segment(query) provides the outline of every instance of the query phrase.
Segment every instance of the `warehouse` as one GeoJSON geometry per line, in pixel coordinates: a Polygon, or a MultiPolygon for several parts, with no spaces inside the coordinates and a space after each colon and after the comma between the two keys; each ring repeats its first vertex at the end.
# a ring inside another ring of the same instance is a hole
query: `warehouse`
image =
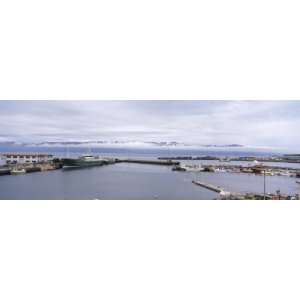
{"type": "Polygon", "coordinates": [[[29,163],[34,163],[47,162],[52,160],[53,156],[53,155],[48,154],[34,153],[5,153],[1,154],[2,159],[7,163],[5,164],[10,164],[29,163]]]}

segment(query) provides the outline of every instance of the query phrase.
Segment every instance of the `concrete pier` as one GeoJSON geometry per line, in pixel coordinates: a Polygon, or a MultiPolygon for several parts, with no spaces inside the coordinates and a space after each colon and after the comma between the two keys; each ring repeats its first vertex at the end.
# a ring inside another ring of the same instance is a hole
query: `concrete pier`
{"type": "Polygon", "coordinates": [[[146,164],[161,165],[165,165],[170,166],[179,165],[179,162],[176,162],[168,160],[162,161],[164,160],[153,160],[135,159],[118,159],[117,158],[116,163],[126,162],[124,163],[133,163],[146,164]]]}
{"type": "Polygon", "coordinates": [[[209,190],[219,193],[225,193],[225,191],[221,188],[217,186],[210,184],[205,183],[200,181],[192,181],[193,183],[209,190]]]}

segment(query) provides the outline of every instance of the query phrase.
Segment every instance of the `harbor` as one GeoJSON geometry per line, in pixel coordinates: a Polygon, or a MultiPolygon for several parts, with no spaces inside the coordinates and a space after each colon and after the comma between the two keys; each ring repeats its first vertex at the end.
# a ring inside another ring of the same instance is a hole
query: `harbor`
{"type": "Polygon", "coordinates": [[[179,165],[179,162],[169,161],[171,160],[166,161],[151,159],[125,159],[106,157],[95,156],[89,155],[81,156],[77,158],[54,158],[53,155],[48,154],[46,155],[36,154],[26,155],[22,153],[16,153],[12,154],[1,154],[6,160],[6,164],[0,168],[0,176],[9,175],[20,175],[28,173],[50,171],[61,169],[83,168],[94,167],[98,167],[111,164],[122,163],[147,164],[153,165],[170,166],[174,166],[179,165]],[[19,158],[37,157],[51,157],[51,159],[36,161],[25,161],[19,158]],[[12,161],[10,157],[15,158],[12,161]]]}
{"type": "Polygon", "coordinates": [[[274,176],[286,176],[291,177],[300,178],[300,168],[286,167],[279,166],[273,165],[265,165],[256,161],[252,164],[245,165],[225,164],[197,164],[179,163],[174,166],[173,171],[182,171],[187,172],[185,171],[196,172],[213,172],[234,173],[241,173],[257,175],[274,176]]]}
{"type": "MultiPolygon", "coordinates": [[[[34,195],[46,198],[37,191],[42,187],[49,192],[49,198],[77,199],[81,197],[91,199],[121,199],[125,197],[132,199],[138,198],[147,199],[216,199],[225,200],[234,199],[239,200],[246,199],[261,200],[265,199],[296,200],[300,191],[300,166],[287,164],[283,166],[279,164],[266,165],[255,160],[247,163],[243,161],[235,163],[226,161],[196,160],[180,160],[160,159],[156,157],[117,157],[113,155],[83,155],[68,157],[47,153],[43,157],[37,152],[30,158],[34,160],[38,157],[43,158],[39,161],[25,162],[21,160],[27,157],[22,153],[15,153],[9,157],[17,161],[7,160],[0,168],[0,199],[6,196],[26,199],[29,193],[31,199],[34,195]],[[32,179],[35,183],[34,188],[27,187],[26,182],[31,182],[32,179]],[[12,189],[17,182],[22,183],[18,191],[12,189]],[[67,170],[72,172],[63,172],[67,170]],[[110,181],[105,184],[106,180],[110,181]]],[[[7,158],[7,153],[1,157],[7,158]]]]}
{"type": "MultiPolygon", "coordinates": [[[[221,172],[244,173],[257,175],[276,176],[286,176],[300,178],[300,164],[298,168],[286,166],[266,165],[256,160],[246,165],[238,164],[214,164],[196,163],[192,164],[188,163],[184,163],[170,159],[163,160],[160,158],[155,159],[133,158],[121,158],[105,157],[89,155],[82,156],[75,158],[57,158],[50,154],[45,155],[46,160],[30,161],[19,160],[27,155],[14,153],[16,154],[2,154],[2,157],[6,158],[6,164],[0,168],[0,175],[4,175],[35,172],[48,171],[64,168],[77,168],[97,166],[101,166],[109,164],[123,163],[146,164],[168,166],[172,166],[173,171],[209,172],[221,172]],[[6,157],[14,157],[14,162],[9,158],[6,157]]],[[[36,154],[31,157],[44,157],[40,154],[36,154]]]]}
{"type": "Polygon", "coordinates": [[[208,160],[226,162],[237,161],[254,162],[252,161],[265,162],[272,162],[279,163],[277,162],[288,163],[300,163],[300,154],[285,154],[283,155],[261,156],[241,156],[235,157],[237,156],[215,156],[211,155],[197,156],[174,156],[158,157],[158,159],[165,160],[174,160],[178,161],[183,160],[208,160]]]}
{"type": "Polygon", "coordinates": [[[146,164],[159,165],[172,166],[176,166],[180,164],[179,162],[170,160],[165,160],[147,159],[116,159],[115,163],[129,163],[146,164]]]}
{"type": "Polygon", "coordinates": [[[212,184],[205,183],[200,181],[195,181],[193,180],[192,182],[197,185],[209,190],[213,191],[219,194],[221,200],[300,200],[300,194],[290,195],[281,194],[279,189],[276,192],[276,194],[263,192],[265,193],[238,193],[234,192],[226,191],[222,188],[220,186],[216,186],[212,184]]]}

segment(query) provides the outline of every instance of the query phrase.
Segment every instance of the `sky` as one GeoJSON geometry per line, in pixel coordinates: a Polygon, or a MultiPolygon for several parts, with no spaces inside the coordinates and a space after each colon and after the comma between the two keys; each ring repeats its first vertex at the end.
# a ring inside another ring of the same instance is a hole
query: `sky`
{"type": "Polygon", "coordinates": [[[267,147],[282,147],[295,149],[300,148],[300,101],[146,101],[0,101],[0,141],[34,142],[53,141],[73,141],[100,140],[111,141],[115,140],[160,141],[174,141],[192,144],[240,144],[248,146],[267,147]]]}

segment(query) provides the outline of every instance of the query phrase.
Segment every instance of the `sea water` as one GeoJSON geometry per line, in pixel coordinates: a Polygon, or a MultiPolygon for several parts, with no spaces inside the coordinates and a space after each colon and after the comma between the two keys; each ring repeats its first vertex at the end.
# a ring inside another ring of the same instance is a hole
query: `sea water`
{"type": "MultiPolygon", "coordinates": [[[[219,186],[231,192],[250,192],[263,193],[263,176],[250,174],[187,172],[180,172],[172,171],[172,167],[168,166],[122,163],[98,167],[66,170],[62,169],[53,171],[33,173],[15,176],[0,176],[0,199],[110,199],[219,199],[218,194],[191,183],[194,179],[219,186]]],[[[156,158],[160,156],[195,155],[224,155],[232,156],[255,155],[268,155],[265,153],[228,151],[189,150],[178,150],[174,151],[158,149],[92,149],[92,153],[116,157],[125,157],[156,158]]],[[[266,176],[266,191],[274,193],[279,190],[284,194],[291,194],[300,193],[300,186],[294,178],[282,176],[266,176]]],[[[52,153],[60,157],[66,156],[66,150],[62,148],[29,148],[0,148],[0,152],[43,152],[52,153]]],[[[86,149],[75,147],[69,150],[69,155],[74,157],[86,153],[86,149]]],[[[247,162],[231,162],[231,164],[247,164],[247,162]]],[[[300,164],[293,164],[294,167],[300,168],[300,164]]],[[[193,161],[194,165],[202,161],[193,161]]],[[[206,160],[201,163],[211,163],[206,160]]],[[[280,164],[284,166],[291,164],[280,164]]]]}

